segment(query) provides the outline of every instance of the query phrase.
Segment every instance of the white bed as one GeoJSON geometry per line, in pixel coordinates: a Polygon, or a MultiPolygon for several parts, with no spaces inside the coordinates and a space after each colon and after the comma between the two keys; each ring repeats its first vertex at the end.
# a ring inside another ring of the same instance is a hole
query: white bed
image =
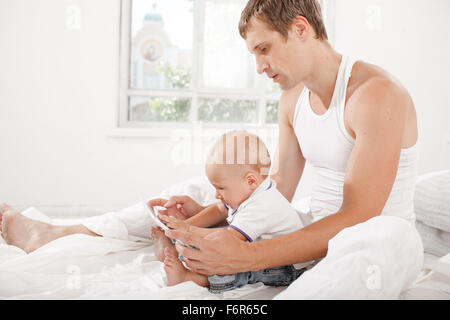
{"type": "MultiPolygon", "coordinates": [[[[84,235],[74,235],[58,239],[27,255],[19,248],[7,245],[0,238],[0,299],[212,299],[270,299],[286,288],[267,287],[262,284],[247,285],[241,288],[218,295],[209,293],[207,289],[190,282],[171,287],[165,285],[165,276],[161,262],[157,261],[151,240],[129,235],[112,221],[108,220],[111,225],[105,228],[126,233],[116,239],[105,237],[92,237],[84,235]]],[[[428,229],[422,232],[425,246],[425,257],[422,271],[412,285],[400,294],[399,299],[450,299],[450,243],[445,243],[449,230],[436,233],[436,228],[427,224],[428,229]]],[[[181,183],[163,192],[161,196],[166,197],[173,194],[188,194],[203,204],[214,202],[213,191],[202,178],[181,183]]],[[[43,213],[33,208],[29,208],[23,212],[27,216],[54,224],[66,224],[81,223],[84,219],[51,219],[43,213]]],[[[143,218],[145,214],[144,209],[139,203],[123,210],[125,215],[129,211],[142,210],[143,218]]],[[[293,204],[297,209],[304,211],[308,201],[304,199],[293,204]]],[[[446,223],[450,225],[450,211],[448,214],[446,223]]],[[[423,212],[417,212],[418,221],[423,212]]],[[[427,220],[428,224],[434,218],[429,216],[427,220]]],[[[436,175],[422,176],[427,179],[436,175]]],[[[417,188],[416,194],[422,189],[417,188]]]]}

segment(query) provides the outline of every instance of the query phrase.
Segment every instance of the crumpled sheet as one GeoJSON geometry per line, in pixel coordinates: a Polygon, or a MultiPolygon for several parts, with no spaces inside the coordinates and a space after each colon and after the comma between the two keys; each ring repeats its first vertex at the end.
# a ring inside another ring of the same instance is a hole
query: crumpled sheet
{"type": "Polygon", "coordinates": [[[401,293],[399,299],[408,300],[415,300],[419,299],[426,300],[450,300],[450,253],[440,257],[425,252],[425,259],[423,268],[418,277],[417,277],[412,285],[401,293]]]}
{"type": "MultiPolygon", "coordinates": [[[[141,204],[137,203],[118,212],[113,212],[90,218],[70,220],[51,219],[43,213],[33,208],[26,209],[23,214],[31,218],[55,224],[73,224],[82,223],[94,231],[107,237],[93,237],[85,235],[73,235],[61,238],[49,243],[29,254],[16,247],[6,245],[0,238],[0,299],[7,299],[270,299],[287,288],[266,287],[262,283],[249,285],[221,294],[211,294],[208,290],[192,282],[188,282],[167,288],[163,264],[156,259],[153,243],[148,237],[151,221],[141,204]]],[[[173,195],[187,194],[203,205],[215,202],[213,189],[204,178],[183,182],[163,191],[159,196],[167,198],[173,195]]],[[[313,281],[307,291],[322,290],[315,297],[325,296],[330,287],[324,286],[321,290],[313,281]]],[[[301,212],[307,212],[307,198],[295,203],[294,207],[301,212]]],[[[322,268],[323,260],[301,276],[308,280],[308,272],[322,268]]],[[[355,248],[362,251],[371,244],[366,243],[355,248]]],[[[350,261],[346,272],[350,272],[353,266],[350,261]]],[[[363,273],[362,281],[367,281],[367,273],[363,273]]],[[[413,297],[417,299],[421,294],[416,292],[413,297]]],[[[393,277],[402,270],[394,271],[393,277]]],[[[340,243],[336,238],[331,243],[340,243]]],[[[339,258],[339,247],[337,247],[337,258],[339,258]]],[[[301,219],[307,219],[302,214],[301,219]]],[[[344,232],[341,238],[346,237],[344,232]]]]}
{"type": "MultiPolygon", "coordinates": [[[[21,213],[33,219],[58,225],[81,224],[106,237],[93,237],[79,234],[64,237],[51,242],[28,254],[16,247],[7,245],[0,236],[0,299],[239,299],[253,293],[270,292],[269,296],[263,294],[261,298],[270,298],[282,289],[266,288],[263,284],[255,284],[220,294],[212,294],[208,290],[192,282],[182,283],[176,286],[167,287],[163,263],[157,260],[152,242],[149,238],[151,222],[142,204],[139,202],[118,212],[112,212],[91,218],[77,219],[52,219],[35,208],[29,208],[21,213]]],[[[172,195],[187,194],[204,206],[217,201],[214,197],[214,190],[204,178],[183,182],[163,191],[158,197],[168,198],[172,195]]]]}
{"type": "Polygon", "coordinates": [[[381,215],[374,217],[365,222],[344,229],[329,241],[327,255],[310,270],[306,272],[276,298],[285,299],[397,299],[402,291],[406,289],[412,284],[422,268],[423,262],[423,249],[422,242],[418,233],[410,222],[398,217],[381,215]]]}

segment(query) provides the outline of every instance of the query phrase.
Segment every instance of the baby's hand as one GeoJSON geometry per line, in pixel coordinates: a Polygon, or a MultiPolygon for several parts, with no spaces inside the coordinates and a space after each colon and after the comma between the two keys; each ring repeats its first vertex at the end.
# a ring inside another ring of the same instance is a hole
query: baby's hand
{"type": "Polygon", "coordinates": [[[180,229],[184,231],[188,231],[189,229],[189,224],[186,222],[182,220],[180,220],[172,216],[167,216],[163,215],[165,216],[160,216],[160,218],[169,228],[174,229],[180,229]]]}

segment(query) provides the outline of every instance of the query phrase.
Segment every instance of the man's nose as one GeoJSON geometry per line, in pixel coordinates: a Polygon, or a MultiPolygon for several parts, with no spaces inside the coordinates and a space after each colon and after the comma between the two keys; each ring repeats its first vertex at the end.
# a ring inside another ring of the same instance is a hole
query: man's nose
{"type": "Polygon", "coordinates": [[[216,192],[215,198],[218,199],[222,199],[222,197],[220,193],[218,192],[216,192]]]}
{"type": "Polygon", "coordinates": [[[263,74],[267,70],[269,66],[267,62],[262,59],[256,59],[257,69],[257,73],[259,74],[263,74]]]}

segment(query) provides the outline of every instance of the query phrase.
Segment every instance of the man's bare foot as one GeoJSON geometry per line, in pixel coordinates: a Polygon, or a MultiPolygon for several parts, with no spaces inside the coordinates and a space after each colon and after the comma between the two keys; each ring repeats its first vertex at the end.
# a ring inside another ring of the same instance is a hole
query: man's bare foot
{"type": "Polygon", "coordinates": [[[2,231],[2,223],[3,215],[6,210],[8,207],[9,206],[5,203],[1,203],[3,204],[0,204],[0,236],[4,237],[3,236],[2,231]]]}
{"type": "Polygon", "coordinates": [[[33,251],[47,243],[60,237],[52,225],[31,219],[24,216],[13,209],[6,204],[2,204],[0,207],[1,233],[7,244],[16,246],[28,253],[33,251]]]}
{"type": "Polygon", "coordinates": [[[170,247],[174,248],[174,245],[169,238],[165,235],[163,230],[161,228],[157,227],[152,227],[151,229],[150,236],[151,240],[153,240],[155,247],[155,253],[159,261],[163,262],[165,258],[165,249],[170,247]]]}
{"type": "Polygon", "coordinates": [[[166,271],[167,279],[167,286],[173,286],[182,282],[187,281],[186,277],[187,277],[190,271],[184,267],[182,263],[178,258],[178,253],[175,248],[165,248],[164,270],[166,271]]]}

